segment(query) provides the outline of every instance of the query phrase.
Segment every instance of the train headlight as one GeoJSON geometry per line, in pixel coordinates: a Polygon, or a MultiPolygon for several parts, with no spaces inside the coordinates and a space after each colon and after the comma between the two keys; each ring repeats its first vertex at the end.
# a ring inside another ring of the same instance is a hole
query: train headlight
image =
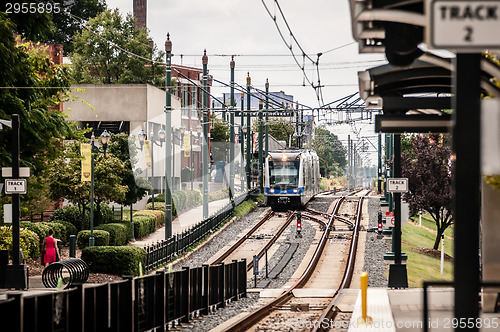
{"type": "Polygon", "coordinates": [[[272,194],[276,191],[275,190],[271,188],[271,189],[268,190],[269,193],[272,194]]]}
{"type": "Polygon", "coordinates": [[[298,193],[301,191],[298,189],[293,189],[293,193],[298,193]]]}

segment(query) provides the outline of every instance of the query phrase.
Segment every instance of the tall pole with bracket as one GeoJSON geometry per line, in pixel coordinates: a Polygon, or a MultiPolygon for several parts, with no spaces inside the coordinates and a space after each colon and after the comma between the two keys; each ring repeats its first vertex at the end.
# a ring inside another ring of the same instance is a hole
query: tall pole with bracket
{"type": "Polygon", "coordinates": [[[209,122],[208,99],[208,73],[207,69],[208,61],[208,57],[205,50],[202,58],[203,68],[203,96],[202,100],[203,120],[203,146],[202,150],[203,170],[202,174],[203,178],[203,217],[204,219],[208,218],[208,169],[209,159],[208,146],[209,142],[208,131],[209,122]]]}
{"type": "Polygon", "coordinates": [[[252,135],[251,134],[251,117],[250,113],[251,105],[251,97],[250,93],[251,85],[251,78],[248,72],[247,81],[247,158],[246,163],[247,185],[249,191],[251,188],[251,143],[253,139],[252,135]]]}
{"type": "Polygon", "coordinates": [[[234,72],[235,66],[234,57],[233,55],[230,65],[230,152],[229,156],[230,162],[230,180],[229,184],[230,196],[233,197],[234,193],[234,189],[235,169],[234,165],[235,161],[235,145],[234,116],[235,108],[234,85],[235,85],[234,80],[234,72]]]}
{"type": "Polygon", "coordinates": [[[171,158],[172,158],[171,151],[172,138],[171,125],[171,114],[172,110],[171,101],[171,59],[172,43],[170,40],[168,32],[167,34],[167,39],[165,43],[166,59],[166,92],[165,121],[165,129],[166,133],[165,140],[165,209],[165,238],[166,240],[172,237],[172,206],[171,179],[172,175],[171,173],[172,169],[171,158]]]}

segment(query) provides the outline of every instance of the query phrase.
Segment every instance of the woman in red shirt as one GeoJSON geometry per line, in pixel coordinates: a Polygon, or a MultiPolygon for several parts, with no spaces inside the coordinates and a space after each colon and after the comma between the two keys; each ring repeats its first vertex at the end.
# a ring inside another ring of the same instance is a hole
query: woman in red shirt
{"type": "Polygon", "coordinates": [[[58,256],[60,257],[59,250],[57,246],[57,242],[54,238],[53,236],[54,232],[52,228],[49,231],[49,236],[45,238],[42,249],[43,250],[45,251],[43,263],[44,263],[44,268],[49,262],[49,264],[54,262],[58,259],[55,258],[58,256]]]}

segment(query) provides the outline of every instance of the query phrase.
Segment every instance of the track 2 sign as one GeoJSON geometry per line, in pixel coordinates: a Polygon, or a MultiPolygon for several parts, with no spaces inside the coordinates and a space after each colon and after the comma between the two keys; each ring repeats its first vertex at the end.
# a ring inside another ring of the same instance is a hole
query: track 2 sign
{"type": "Polygon", "coordinates": [[[428,34],[428,42],[433,48],[438,49],[480,51],[487,48],[496,48],[500,47],[500,33],[495,33],[500,30],[500,0],[482,1],[438,0],[430,1],[430,22],[428,34]]]}
{"type": "Polygon", "coordinates": [[[387,181],[387,190],[388,192],[397,193],[401,193],[408,192],[408,179],[406,178],[388,178],[387,181]]]}

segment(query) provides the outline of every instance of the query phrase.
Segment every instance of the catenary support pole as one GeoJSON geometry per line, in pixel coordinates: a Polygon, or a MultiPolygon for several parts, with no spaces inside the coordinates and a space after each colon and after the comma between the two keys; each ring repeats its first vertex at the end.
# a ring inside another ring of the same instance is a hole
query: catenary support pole
{"type": "Polygon", "coordinates": [[[263,135],[263,105],[262,96],[259,101],[259,111],[258,115],[259,127],[259,139],[258,150],[259,148],[258,155],[258,163],[259,161],[258,170],[258,181],[259,193],[263,193],[263,135]]]}
{"type": "Polygon", "coordinates": [[[241,188],[241,192],[245,192],[245,169],[244,165],[245,165],[244,157],[245,145],[244,146],[245,140],[245,136],[246,136],[243,130],[244,126],[244,93],[242,90],[241,95],[241,104],[240,125],[240,146],[241,150],[240,167],[241,188]]]}
{"type": "Polygon", "coordinates": [[[231,193],[231,197],[234,197],[234,190],[235,168],[235,137],[234,124],[235,116],[234,116],[236,101],[235,103],[234,90],[234,84],[235,86],[234,78],[234,74],[235,66],[234,57],[233,55],[230,65],[230,116],[229,114],[230,120],[230,149],[229,153],[230,169],[230,178],[229,189],[231,193]]]}
{"type": "Polygon", "coordinates": [[[265,119],[265,149],[264,158],[267,158],[269,150],[269,100],[269,83],[267,78],[266,80],[265,86],[266,96],[266,101],[265,108],[266,112],[265,119]]]}
{"type": "Polygon", "coordinates": [[[166,134],[165,139],[165,209],[165,238],[166,240],[172,237],[172,195],[171,191],[172,179],[172,166],[171,162],[172,158],[171,149],[172,140],[171,121],[171,114],[172,110],[171,101],[171,59],[172,43],[170,40],[168,32],[167,35],[167,39],[165,43],[166,59],[166,95],[165,118],[165,130],[166,134]]]}
{"type": "Polygon", "coordinates": [[[204,219],[208,218],[208,166],[210,162],[209,159],[209,153],[208,149],[209,144],[208,129],[209,124],[208,95],[208,72],[207,68],[208,62],[208,57],[205,50],[202,58],[203,70],[203,96],[202,100],[203,102],[202,106],[203,114],[203,153],[202,157],[203,170],[202,174],[203,178],[203,196],[202,194],[203,202],[203,217],[204,219]]]}
{"type": "Polygon", "coordinates": [[[247,158],[246,163],[247,185],[249,191],[251,188],[251,157],[252,153],[251,148],[251,144],[253,139],[251,131],[251,116],[250,112],[251,108],[251,96],[250,92],[251,88],[251,78],[248,72],[247,81],[247,124],[246,122],[247,128],[247,154],[246,152],[247,158]]]}
{"type": "MultiPolygon", "coordinates": [[[[479,258],[480,218],[480,208],[481,204],[480,189],[480,92],[481,72],[480,68],[481,54],[462,54],[458,53],[455,60],[454,93],[453,101],[454,105],[453,150],[456,157],[454,186],[455,190],[454,205],[454,270],[455,296],[454,317],[459,320],[463,319],[475,321],[479,316],[478,294],[480,286],[480,262],[479,258]]],[[[479,331],[477,323],[468,331],[479,331]]]]}

